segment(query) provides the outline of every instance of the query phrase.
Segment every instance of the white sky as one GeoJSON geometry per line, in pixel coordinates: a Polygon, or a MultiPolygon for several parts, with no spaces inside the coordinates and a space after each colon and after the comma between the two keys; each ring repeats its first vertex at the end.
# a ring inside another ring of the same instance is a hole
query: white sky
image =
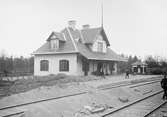
{"type": "MultiPolygon", "coordinates": [[[[89,24],[93,27],[100,26],[101,20],[101,4],[100,0],[0,0],[0,51],[4,50],[10,55],[18,56],[22,55],[24,56],[28,56],[45,42],[49,35],[53,31],[59,31],[67,26],[67,20],[76,20],[79,28],[84,24],[89,24]]],[[[110,42],[112,48],[115,52],[119,54],[123,53],[129,55],[136,55],[142,57],[147,55],[160,56],[167,57],[167,0],[103,0],[104,8],[104,26],[105,30],[110,42]]]]}

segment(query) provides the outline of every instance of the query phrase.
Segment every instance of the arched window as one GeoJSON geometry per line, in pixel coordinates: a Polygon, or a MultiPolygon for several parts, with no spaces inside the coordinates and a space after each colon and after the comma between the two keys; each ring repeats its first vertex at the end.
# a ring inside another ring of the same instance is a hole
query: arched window
{"type": "Polygon", "coordinates": [[[69,61],[67,60],[60,60],[59,63],[59,71],[69,71],[69,61]]]}
{"type": "Polygon", "coordinates": [[[41,60],[40,63],[40,71],[48,71],[49,69],[49,61],[47,60],[41,60]]]}

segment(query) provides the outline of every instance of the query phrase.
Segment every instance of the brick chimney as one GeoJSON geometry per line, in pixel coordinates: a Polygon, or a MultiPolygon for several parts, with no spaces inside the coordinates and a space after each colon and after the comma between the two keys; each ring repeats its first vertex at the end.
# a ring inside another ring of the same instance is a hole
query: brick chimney
{"type": "Polygon", "coordinates": [[[75,20],[72,20],[68,21],[68,27],[73,29],[74,31],[76,28],[76,21],[75,20]]]}

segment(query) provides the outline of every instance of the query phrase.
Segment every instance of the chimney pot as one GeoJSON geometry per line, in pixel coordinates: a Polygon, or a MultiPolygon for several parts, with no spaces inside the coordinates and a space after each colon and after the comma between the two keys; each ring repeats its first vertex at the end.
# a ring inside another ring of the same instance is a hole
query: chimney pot
{"type": "Polygon", "coordinates": [[[83,29],[89,29],[90,25],[89,24],[85,24],[84,26],[83,24],[83,29]]]}

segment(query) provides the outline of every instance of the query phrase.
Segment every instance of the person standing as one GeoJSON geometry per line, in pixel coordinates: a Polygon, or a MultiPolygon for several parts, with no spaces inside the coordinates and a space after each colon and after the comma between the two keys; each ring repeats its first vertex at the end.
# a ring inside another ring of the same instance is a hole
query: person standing
{"type": "Polygon", "coordinates": [[[167,99],[167,78],[166,77],[167,73],[165,71],[164,76],[164,77],[161,81],[161,87],[163,88],[164,92],[162,99],[165,100],[163,99],[167,99]]]}
{"type": "Polygon", "coordinates": [[[125,79],[128,78],[129,78],[129,70],[126,71],[125,79]]]}

